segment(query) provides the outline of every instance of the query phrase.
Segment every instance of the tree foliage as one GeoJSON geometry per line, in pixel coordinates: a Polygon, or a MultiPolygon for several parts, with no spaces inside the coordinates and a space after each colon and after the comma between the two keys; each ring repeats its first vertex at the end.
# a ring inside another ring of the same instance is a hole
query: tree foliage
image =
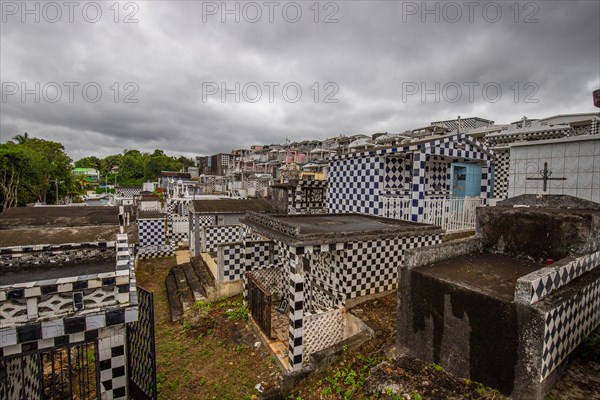
{"type": "MultiPolygon", "coordinates": [[[[0,210],[38,201],[52,204],[68,195],[79,194],[88,189],[93,189],[83,176],[74,177],[72,173],[72,162],[61,143],[31,137],[26,133],[14,137],[12,141],[0,145],[0,210]]],[[[156,181],[163,170],[178,171],[193,165],[193,160],[183,157],[178,158],[166,155],[162,150],[158,149],[151,153],[143,153],[137,150],[126,150],[121,154],[110,155],[102,159],[94,156],[85,157],[75,162],[75,167],[98,169],[101,175],[100,182],[116,183],[122,187],[132,186],[137,187],[147,181],[156,181]]]]}
{"type": "Polygon", "coordinates": [[[182,169],[186,170],[188,166],[194,165],[193,160],[183,157],[176,158],[165,154],[163,150],[157,149],[150,153],[144,153],[137,150],[126,150],[121,154],[110,155],[102,159],[93,156],[83,158],[75,162],[76,167],[96,168],[100,173],[101,177],[101,181],[107,180],[109,184],[116,182],[119,186],[126,187],[139,187],[143,182],[152,181],[156,181],[160,175],[161,171],[178,171],[182,169]]]}
{"type": "Polygon", "coordinates": [[[0,202],[2,209],[19,206],[38,201],[52,203],[70,193],[73,187],[73,180],[71,172],[71,160],[66,153],[62,144],[56,142],[30,137],[25,134],[17,136],[11,141],[0,145],[0,202]]]}

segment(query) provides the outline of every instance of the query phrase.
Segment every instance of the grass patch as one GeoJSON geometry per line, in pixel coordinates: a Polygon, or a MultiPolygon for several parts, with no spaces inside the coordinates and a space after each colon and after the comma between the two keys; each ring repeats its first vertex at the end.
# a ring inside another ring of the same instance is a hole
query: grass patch
{"type": "Polygon", "coordinates": [[[137,281],[140,286],[154,293],[157,381],[158,397],[163,400],[178,399],[212,399],[237,400],[245,398],[253,398],[259,394],[253,386],[262,381],[263,386],[277,378],[278,369],[270,360],[264,348],[254,349],[253,345],[256,340],[247,321],[247,310],[243,306],[240,295],[215,303],[197,302],[181,323],[171,323],[165,286],[165,279],[169,271],[176,263],[174,257],[139,261],[136,273],[137,281]]]}

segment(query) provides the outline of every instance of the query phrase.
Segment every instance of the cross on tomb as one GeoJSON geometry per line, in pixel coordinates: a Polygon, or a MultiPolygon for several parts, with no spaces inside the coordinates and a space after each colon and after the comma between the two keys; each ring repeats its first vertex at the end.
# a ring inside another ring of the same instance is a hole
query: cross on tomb
{"type": "Polygon", "coordinates": [[[530,180],[543,180],[543,192],[547,192],[547,181],[552,180],[565,180],[568,178],[564,177],[557,177],[551,178],[552,172],[553,171],[549,171],[547,166],[547,162],[544,163],[544,168],[542,171],[538,171],[542,178],[538,178],[528,177],[525,179],[530,180]]]}

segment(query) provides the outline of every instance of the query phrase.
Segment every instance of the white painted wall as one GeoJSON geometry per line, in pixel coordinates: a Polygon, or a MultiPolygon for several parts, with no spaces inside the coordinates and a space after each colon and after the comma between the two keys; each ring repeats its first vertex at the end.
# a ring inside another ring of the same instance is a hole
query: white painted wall
{"type": "Polygon", "coordinates": [[[541,194],[543,190],[543,180],[526,180],[527,177],[541,178],[539,172],[544,168],[544,162],[548,162],[548,168],[552,173],[551,177],[566,177],[566,180],[549,180],[547,193],[552,194],[561,194],[574,196],[600,203],[600,134],[574,137],[528,143],[518,143],[511,145],[510,156],[508,198],[523,194],[541,194]]]}

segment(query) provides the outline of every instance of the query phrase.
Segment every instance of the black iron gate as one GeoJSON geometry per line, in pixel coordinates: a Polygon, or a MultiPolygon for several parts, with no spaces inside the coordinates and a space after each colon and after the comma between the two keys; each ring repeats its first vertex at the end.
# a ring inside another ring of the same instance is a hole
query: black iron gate
{"type": "Polygon", "coordinates": [[[14,357],[8,357],[0,359],[0,399],[55,400],[73,399],[80,400],[95,400],[99,398],[99,376],[97,343],[90,342],[38,351],[26,352],[14,357]]]}
{"type": "Polygon", "coordinates": [[[256,279],[252,273],[248,273],[248,299],[249,309],[254,321],[258,324],[261,329],[269,338],[273,338],[271,330],[272,294],[256,279]]]}
{"type": "Polygon", "coordinates": [[[155,341],[154,330],[153,294],[138,286],[137,288],[139,313],[137,322],[127,324],[128,381],[129,397],[135,400],[154,400],[157,398],[156,385],[155,341]]]}

